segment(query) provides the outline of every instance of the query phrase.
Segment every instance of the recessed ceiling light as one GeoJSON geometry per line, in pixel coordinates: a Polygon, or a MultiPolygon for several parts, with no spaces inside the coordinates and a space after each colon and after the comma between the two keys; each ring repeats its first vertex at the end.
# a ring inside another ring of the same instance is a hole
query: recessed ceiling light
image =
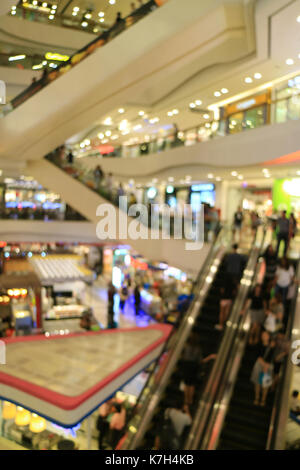
{"type": "Polygon", "coordinates": [[[205,126],[206,128],[210,128],[211,124],[210,126],[210,123],[206,123],[205,126]]]}
{"type": "Polygon", "coordinates": [[[52,9],[57,9],[57,5],[52,5],[52,9]]]}
{"type": "Polygon", "coordinates": [[[77,12],[81,9],[79,7],[75,7],[74,6],[73,11],[77,12]]]}
{"type": "Polygon", "coordinates": [[[226,94],[230,91],[226,88],[222,88],[221,91],[223,94],[226,94]]]}
{"type": "Polygon", "coordinates": [[[205,119],[209,119],[209,114],[204,114],[203,117],[205,119]]]}
{"type": "Polygon", "coordinates": [[[103,13],[102,11],[98,13],[99,18],[100,17],[104,17],[105,13],[104,15],[104,11],[103,13]]]}
{"type": "Polygon", "coordinates": [[[88,22],[84,21],[81,23],[82,28],[83,27],[87,27],[88,26],[88,22]]]}
{"type": "Polygon", "coordinates": [[[112,118],[110,117],[108,117],[104,120],[104,124],[107,125],[111,125],[112,123],[112,118]]]}
{"type": "Polygon", "coordinates": [[[210,173],[207,175],[209,179],[212,179],[213,178],[213,174],[211,173],[210,173]]]}
{"type": "Polygon", "coordinates": [[[51,20],[54,19],[54,15],[50,15],[48,18],[51,20]]]}
{"type": "Polygon", "coordinates": [[[235,171],[232,171],[231,174],[232,176],[236,176],[239,174],[235,171]]]}
{"type": "Polygon", "coordinates": [[[113,5],[116,3],[116,0],[109,0],[109,2],[112,6],[113,5]]]}
{"type": "Polygon", "coordinates": [[[220,97],[221,96],[221,92],[220,91],[216,91],[215,93],[214,91],[214,96],[216,97],[220,97]]]}
{"type": "Polygon", "coordinates": [[[103,139],[104,138],[104,134],[103,133],[99,133],[98,136],[99,139],[103,139]]]}
{"type": "Polygon", "coordinates": [[[202,105],[202,101],[200,100],[196,100],[195,102],[197,106],[198,106],[202,105]]]}
{"type": "Polygon", "coordinates": [[[294,64],[294,60],[292,58],[288,58],[286,61],[286,64],[289,65],[293,65],[294,64]]]}
{"type": "Polygon", "coordinates": [[[172,111],[168,111],[167,115],[169,116],[173,116],[173,112],[172,111]]]}
{"type": "Polygon", "coordinates": [[[173,111],[172,111],[174,115],[176,115],[180,112],[179,111],[178,109],[173,109],[173,111]]]}
{"type": "Polygon", "coordinates": [[[261,171],[265,172],[269,172],[270,171],[266,168],[265,168],[261,171]]]}
{"type": "Polygon", "coordinates": [[[123,114],[125,112],[124,108],[121,108],[117,111],[121,114],[123,114]]]}
{"type": "Polygon", "coordinates": [[[112,133],[109,129],[108,131],[105,132],[105,135],[108,137],[110,137],[112,133]]]}
{"type": "Polygon", "coordinates": [[[257,79],[261,79],[262,78],[262,74],[258,72],[254,74],[254,78],[257,79]]]}
{"type": "Polygon", "coordinates": [[[246,77],[244,81],[246,82],[244,83],[252,83],[253,81],[251,77],[246,77]]]}
{"type": "Polygon", "coordinates": [[[189,107],[191,108],[195,108],[196,106],[196,104],[194,103],[190,103],[189,107]]]}
{"type": "Polygon", "coordinates": [[[37,0],[33,0],[33,2],[32,2],[35,7],[38,3],[38,1],[37,0]]]}
{"type": "Polygon", "coordinates": [[[141,111],[140,110],[138,114],[140,115],[138,116],[144,116],[145,112],[142,110],[141,111]]]}
{"type": "Polygon", "coordinates": [[[12,10],[11,13],[11,15],[15,15],[16,14],[16,10],[12,10]]]}
{"type": "Polygon", "coordinates": [[[217,176],[219,177],[216,177],[216,181],[221,181],[221,177],[217,176]]]}
{"type": "Polygon", "coordinates": [[[77,16],[77,12],[75,11],[73,11],[72,14],[72,16],[77,16]]]}
{"type": "Polygon", "coordinates": [[[238,175],[238,179],[241,180],[243,180],[244,176],[243,178],[243,175],[238,175]]]}
{"type": "Polygon", "coordinates": [[[44,8],[47,8],[48,4],[45,2],[43,2],[42,5],[44,8]]]}
{"type": "Polygon", "coordinates": [[[102,24],[104,22],[104,18],[100,18],[99,20],[102,24]]]}
{"type": "Polygon", "coordinates": [[[87,13],[83,16],[87,19],[91,19],[92,16],[91,13],[87,13]]]}
{"type": "Polygon", "coordinates": [[[12,6],[11,8],[12,10],[16,10],[16,6],[12,6]]]}

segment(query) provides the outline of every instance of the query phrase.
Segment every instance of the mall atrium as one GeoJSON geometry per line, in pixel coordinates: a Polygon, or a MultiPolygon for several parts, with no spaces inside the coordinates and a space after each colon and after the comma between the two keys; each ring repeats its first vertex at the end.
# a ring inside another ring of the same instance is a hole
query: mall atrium
{"type": "Polygon", "coordinates": [[[300,0],[0,0],[0,450],[300,450],[300,129],[300,0]]]}

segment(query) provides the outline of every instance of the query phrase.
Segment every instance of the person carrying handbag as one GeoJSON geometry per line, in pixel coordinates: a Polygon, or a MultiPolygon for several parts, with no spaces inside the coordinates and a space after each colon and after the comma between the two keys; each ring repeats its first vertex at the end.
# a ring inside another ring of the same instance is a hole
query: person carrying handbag
{"type": "Polygon", "coordinates": [[[264,331],[261,336],[261,342],[259,346],[258,357],[252,370],[250,381],[254,383],[255,390],[255,394],[254,405],[257,406],[259,405],[265,407],[268,391],[273,382],[273,371],[274,367],[273,365],[274,359],[275,345],[275,341],[270,338],[270,334],[266,331],[264,331]]]}

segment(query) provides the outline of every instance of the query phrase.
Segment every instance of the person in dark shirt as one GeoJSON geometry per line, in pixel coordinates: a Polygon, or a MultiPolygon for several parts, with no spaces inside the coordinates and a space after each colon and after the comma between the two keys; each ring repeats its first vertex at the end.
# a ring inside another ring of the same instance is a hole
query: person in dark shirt
{"type": "Polygon", "coordinates": [[[237,285],[241,277],[244,267],[246,259],[245,256],[238,253],[238,245],[234,243],[233,247],[233,251],[229,254],[227,255],[225,263],[226,267],[226,274],[230,277],[231,281],[234,285],[237,285]]]}
{"type": "Polygon", "coordinates": [[[227,319],[233,302],[233,300],[236,294],[236,287],[230,278],[226,278],[223,286],[221,287],[220,292],[220,302],[219,323],[214,327],[219,330],[223,330],[224,326],[225,323],[227,319]]]}
{"type": "Polygon", "coordinates": [[[136,317],[137,316],[139,315],[139,311],[141,302],[141,298],[140,287],[139,285],[136,285],[134,291],[135,310],[136,317]]]}
{"type": "Polygon", "coordinates": [[[261,285],[257,284],[252,292],[250,293],[248,298],[241,313],[245,314],[249,307],[250,308],[251,326],[249,337],[249,344],[254,344],[254,345],[258,343],[262,325],[263,325],[267,309],[267,302],[263,294],[261,285]]]}
{"type": "Polygon", "coordinates": [[[277,241],[276,256],[278,256],[279,251],[281,242],[283,241],[284,243],[284,256],[286,256],[289,241],[290,225],[289,219],[287,219],[286,215],[286,211],[282,211],[282,215],[277,220],[277,241]]]}
{"type": "Polygon", "coordinates": [[[114,328],[114,297],[117,292],[112,282],[109,283],[108,292],[108,323],[107,327],[110,328],[114,328]]]}
{"type": "Polygon", "coordinates": [[[243,220],[243,213],[241,207],[239,206],[237,210],[234,214],[233,227],[233,239],[234,239],[237,232],[238,232],[240,239],[240,234],[242,226],[243,220]]]}
{"type": "Polygon", "coordinates": [[[266,266],[266,270],[264,279],[265,283],[267,283],[275,278],[275,276],[277,265],[277,257],[272,245],[270,243],[267,248],[263,256],[265,261],[266,266]]]}
{"type": "Polygon", "coordinates": [[[254,405],[259,405],[263,407],[266,403],[266,399],[268,391],[273,381],[273,365],[275,358],[275,347],[276,345],[274,340],[270,339],[270,335],[268,332],[264,331],[261,336],[261,341],[258,348],[258,352],[257,359],[252,370],[250,381],[254,383],[255,390],[255,394],[254,405]],[[261,402],[260,399],[260,394],[261,396],[261,402]]]}

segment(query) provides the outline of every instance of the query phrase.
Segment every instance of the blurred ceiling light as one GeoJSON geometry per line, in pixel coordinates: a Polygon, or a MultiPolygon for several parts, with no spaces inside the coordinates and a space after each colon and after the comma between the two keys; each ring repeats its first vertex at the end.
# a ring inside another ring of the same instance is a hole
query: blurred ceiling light
{"type": "Polygon", "coordinates": [[[77,12],[81,9],[79,7],[75,7],[74,6],[73,11],[77,12]]]}
{"type": "Polygon", "coordinates": [[[244,176],[243,178],[243,175],[238,175],[238,179],[241,180],[243,180],[244,176]]]}
{"type": "Polygon", "coordinates": [[[174,182],[174,177],[168,177],[168,181],[170,182],[174,182]]]}
{"type": "Polygon", "coordinates": [[[169,116],[173,116],[173,112],[171,111],[170,111],[166,114],[169,116]]]}
{"type": "Polygon", "coordinates": [[[100,21],[102,24],[104,22],[104,18],[100,18],[99,22],[100,21]]]}
{"type": "Polygon", "coordinates": [[[258,72],[254,74],[254,78],[257,79],[257,80],[262,78],[262,74],[258,72]]]}
{"type": "Polygon", "coordinates": [[[20,55],[8,57],[10,58],[8,59],[10,62],[13,61],[21,60],[26,58],[26,55],[24,54],[20,55]]]}
{"type": "Polygon", "coordinates": [[[126,130],[128,126],[128,120],[125,119],[121,121],[119,125],[119,128],[122,132],[122,130],[126,130]]]}
{"type": "Polygon", "coordinates": [[[73,11],[72,14],[72,16],[77,16],[77,12],[75,11],[73,11]]]}
{"type": "Polygon", "coordinates": [[[92,15],[89,11],[88,13],[85,13],[84,17],[87,19],[91,19],[92,15]]]}
{"type": "Polygon", "coordinates": [[[16,14],[16,10],[12,10],[11,13],[11,15],[15,15],[16,14]]]}
{"type": "Polygon", "coordinates": [[[142,125],[140,124],[138,124],[132,128],[134,129],[132,130],[136,131],[142,129],[142,125]]]}
{"type": "Polygon", "coordinates": [[[41,64],[43,63],[32,66],[32,70],[38,70],[43,68],[43,64],[41,64]]]}
{"type": "Polygon", "coordinates": [[[104,17],[105,13],[104,15],[104,11],[103,13],[102,11],[98,13],[99,18],[100,17],[104,17]]]}
{"type": "Polygon", "coordinates": [[[300,15],[299,15],[296,20],[299,24],[300,22],[300,15]]]}
{"type": "Polygon", "coordinates": [[[289,65],[293,65],[294,64],[294,60],[290,58],[289,57],[286,61],[286,64],[289,65]]]}
{"type": "Polygon", "coordinates": [[[112,136],[111,138],[112,140],[116,140],[120,137],[116,134],[112,136]]]}
{"type": "Polygon", "coordinates": [[[125,112],[124,108],[121,108],[117,111],[121,114],[123,114],[125,112]]]}
{"type": "Polygon", "coordinates": [[[211,173],[210,173],[207,175],[209,179],[212,179],[213,178],[213,174],[211,173]]]}
{"type": "Polygon", "coordinates": [[[235,171],[232,171],[231,174],[232,176],[236,176],[239,174],[235,171]]]}
{"type": "Polygon", "coordinates": [[[253,81],[251,77],[247,77],[244,79],[245,83],[252,83],[253,81]]]}
{"type": "Polygon", "coordinates": [[[226,94],[230,91],[226,88],[222,88],[221,91],[223,94],[226,94]]]}
{"type": "Polygon", "coordinates": [[[48,19],[49,18],[51,20],[53,20],[55,18],[54,15],[49,15],[48,19]]]}
{"type": "Polygon", "coordinates": [[[203,117],[205,119],[209,119],[209,114],[204,114],[203,117]]]}
{"type": "Polygon", "coordinates": [[[190,103],[189,107],[191,108],[195,108],[196,106],[196,104],[194,103],[190,103]]]}
{"type": "Polygon", "coordinates": [[[138,114],[140,115],[138,116],[144,116],[145,112],[142,110],[141,111],[140,110],[138,114]]]}
{"type": "Polygon", "coordinates": [[[100,132],[101,133],[97,133],[99,134],[97,135],[99,139],[103,139],[104,137],[104,133],[100,132]]]}
{"type": "Polygon", "coordinates": [[[221,92],[217,91],[215,92],[214,93],[215,98],[216,97],[220,97],[221,96],[221,92]]]}
{"type": "Polygon", "coordinates": [[[179,114],[179,110],[177,109],[173,109],[172,113],[173,111],[173,115],[175,115],[179,114]]]}
{"type": "Polygon", "coordinates": [[[82,28],[83,27],[87,27],[88,26],[88,22],[84,21],[81,23],[82,28]]]}
{"type": "Polygon", "coordinates": [[[12,6],[11,9],[12,10],[16,10],[16,6],[12,6]]]}
{"type": "Polygon", "coordinates": [[[202,105],[202,101],[200,100],[196,100],[195,102],[197,106],[201,106],[202,105]]]}
{"type": "Polygon", "coordinates": [[[109,2],[112,6],[113,5],[116,3],[116,0],[109,0],[109,2]]]}
{"type": "Polygon", "coordinates": [[[57,5],[52,5],[52,9],[56,9],[55,10],[57,9],[57,5]]]}
{"type": "Polygon", "coordinates": [[[43,2],[42,5],[44,8],[47,8],[48,4],[45,2],[43,2]]]}
{"type": "Polygon", "coordinates": [[[112,118],[111,117],[107,117],[104,121],[104,124],[107,125],[112,125],[112,118]]]}
{"type": "Polygon", "coordinates": [[[105,132],[105,135],[108,137],[110,137],[112,133],[109,129],[108,131],[105,132]]]}
{"type": "Polygon", "coordinates": [[[220,182],[222,180],[221,177],[217,176],[219,177],[216,177],[216,181],[220,182]]]}
{"type": "Polygon", "coordinates": [[[32,4],[35,6],[39,5],[38,4],[38,1],[37,0],[33,0],[32,4]]]}

